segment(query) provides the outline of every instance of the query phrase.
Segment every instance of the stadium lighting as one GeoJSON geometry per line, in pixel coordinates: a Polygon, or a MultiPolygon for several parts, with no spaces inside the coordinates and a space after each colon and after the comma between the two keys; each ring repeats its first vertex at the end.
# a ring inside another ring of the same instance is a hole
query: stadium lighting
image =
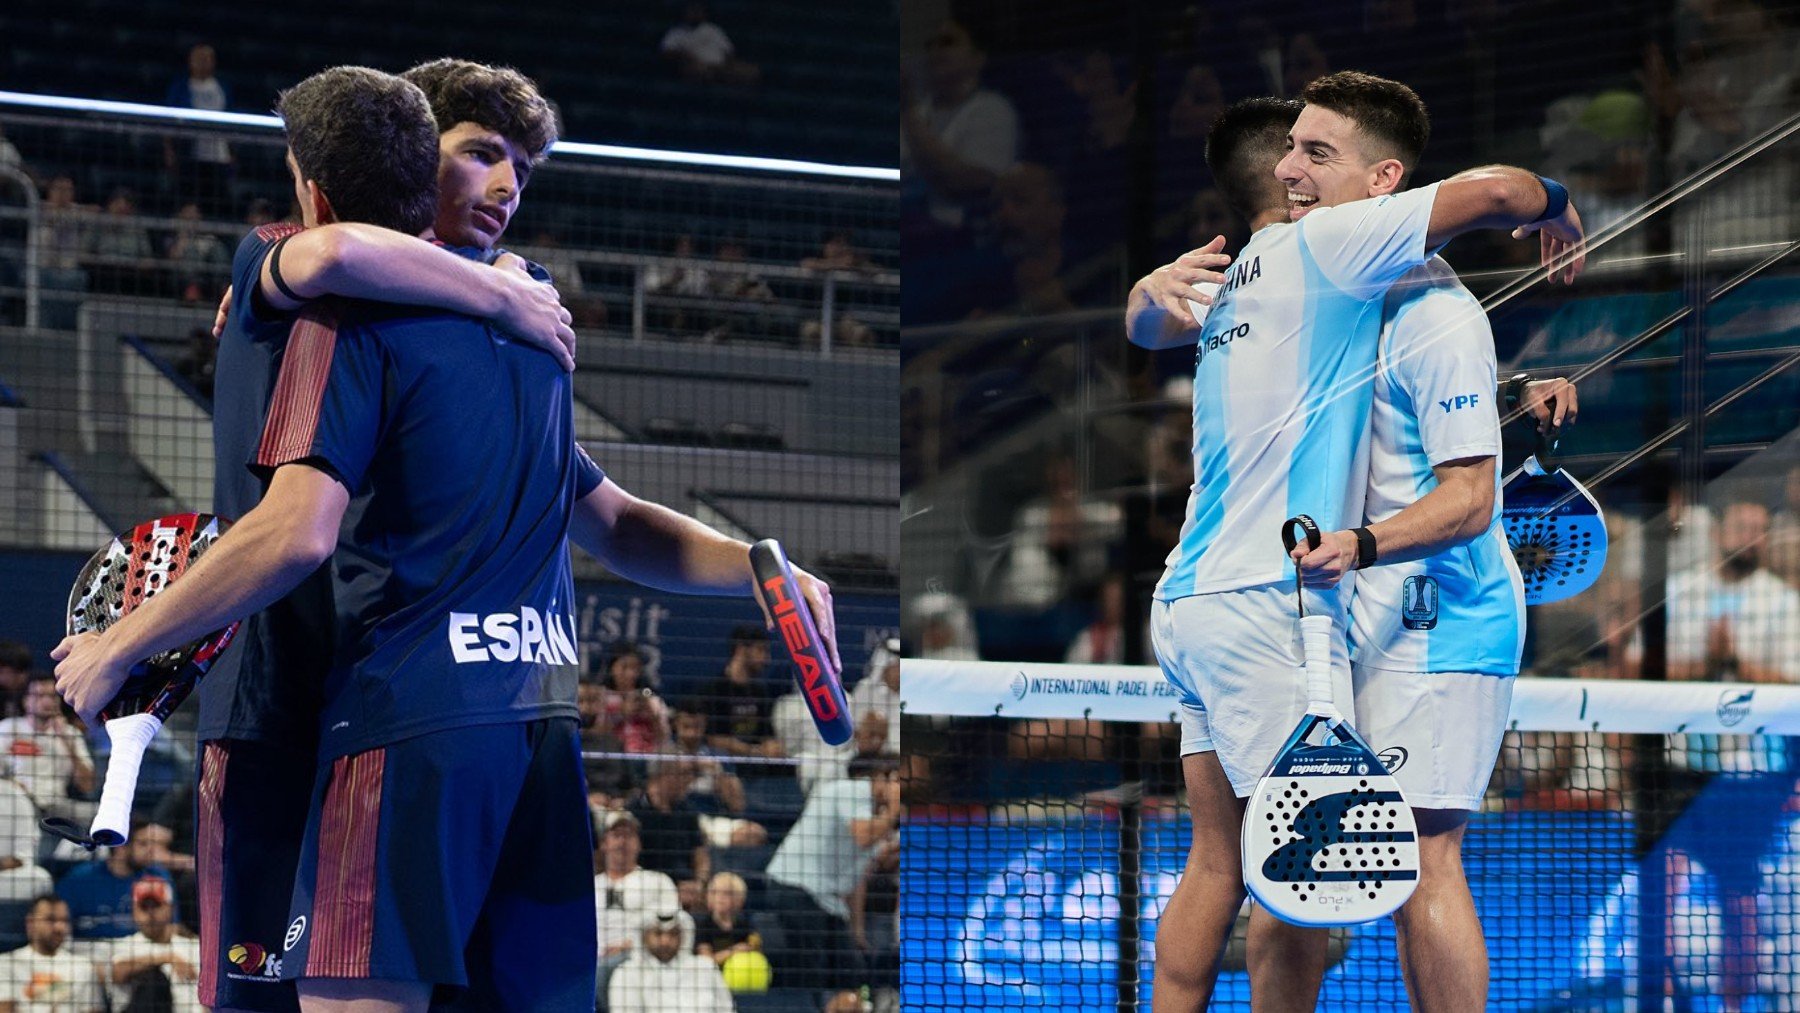
{"type": "MultiPolygon", "coordinates": [[[[554,154],[670,165],[692,166],[813,176],[898,181],[898,168],[846,165],[777,158],[680,151],[559,140],[552,150],[554,154]]],[[[212,111],[117,101],[0,91],[0,105],[73,112],[91,112],[181,123],[204,123],[280,130],[282,122],[273,115],[212,111]]]]}

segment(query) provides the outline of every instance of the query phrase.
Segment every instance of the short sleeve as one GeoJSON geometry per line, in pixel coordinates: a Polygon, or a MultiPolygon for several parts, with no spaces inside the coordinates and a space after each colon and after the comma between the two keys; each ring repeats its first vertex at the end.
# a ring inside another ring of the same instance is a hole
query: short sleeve
{"type": "Polygon", "coordinates": [[[1393,338],[1389,348],[1390,379],[1406,394],[1418,418],[1422,447],[1432,467],[1456,459],[1500,455],[1500,437],[1496,385],[1496,359],[1491,329],[1481,306],[1460,290],[1429,289],[1403,300],[1393,318],[1393,338]]]}
{"type": "Polygon", "coordinates": [[[1439,185],[1435,183],[1418,189],[1312,211],[1298,222],[1302,244],[1327,279],[1340,289],[1357,294],[1369,294],[1383,289],[1430,258],[1426,246],[1431,213],[1439,185]]]}
{"type": "Polygon", "coordinates": [[[258,329],[255,325],[273,322],[286,316],[267,304],[260,293],[260,278],[265,261],[276,245],[283,240],[302,231],[299,226],[288,223],[272,223],[256,228],[241,241],[233,258],[232,273],[232,300],[229,310],[230,319],[237,322],[246,334],[255,335],[258,329]]]}
{"type": "Polygon", "coordinates": [[[265,478],[286,463],[306,462],[329,472],[348,489],[357,489],[372,457],[381,426],[383,366],[379,343],[369,334],[341,329],[335,313],[325,304],[312,304],[303,310],[288,341],[252,470],[265,478]]]}
{"type": "Polygon", "coordinates": [[[572,443],[576,478],[576,500],[583,499],[605,482],[607,476],[581,445],[572,443]]]}

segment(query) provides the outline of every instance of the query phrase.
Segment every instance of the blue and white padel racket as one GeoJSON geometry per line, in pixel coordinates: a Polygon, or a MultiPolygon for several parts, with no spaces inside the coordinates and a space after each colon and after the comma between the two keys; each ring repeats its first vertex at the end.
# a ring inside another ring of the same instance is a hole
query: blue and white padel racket
{"type": "MultiPolygon", "coordinates": [[[[1247,802],[1241,838],[1244,881],[1254,899],[1283,921],[1302,926],[1339,926],[1366,922],[1389,915],[1410,897],[1418,881],[1419,857],[1415,820],[1397,782],[1333,702],[1331,667],[1332,617],[1306,614],[1301,600],[1299,618],[1308,695],[1307,712],[1268,767],[1247,802]]],[[[1311,548],[1319,546],[1319,528],[1302,514],[1283,523],[1282,538],[1290,553],[1297,543],[1292,530],[1300,526],[1311,548]]]]}
{"type": "Polygon", "coordinates": [[[1608,536],[1600,506],[1588,490],[1553,462],[1556,440],[1539,433],[1534,454],[1503,481],[1502,523],[1522,577],[1526,604],[1537,605],[1565,600],[1589,588],[1600,577],[1607,556],[1608,536]]]}

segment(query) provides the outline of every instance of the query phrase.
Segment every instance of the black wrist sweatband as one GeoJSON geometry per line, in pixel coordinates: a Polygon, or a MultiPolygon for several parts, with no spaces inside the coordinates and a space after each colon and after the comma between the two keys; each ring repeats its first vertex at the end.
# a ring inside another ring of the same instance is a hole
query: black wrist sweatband
{"type": "Polygon", "coordinates": [[[1358,547],[1358,558],[1354,569],[1364,569],[1376,563],[1378,557],[1376,540],[1367,527],[1358,527],[1350,530],[1356,539],[1358,547]]]}
{"type": "Polygon", "coordinates": [[[280,258],[283,248],[294,236],[290,234],[277,242],[270,250],[268,257],[270,277],[277,290],[287,298],[297,303],[304,303],[308,301],[291,289],[283,279],[280,269],[280,258]]]}
{"type": "Polygon", "coordinates": [[[1509,411],[1518,408],[1521,402],[1524,391],[1531,379],[1527,373],[1519,373],[1509,378],[1502,383],[1501,389],[1503,406],[1509,411]]]}

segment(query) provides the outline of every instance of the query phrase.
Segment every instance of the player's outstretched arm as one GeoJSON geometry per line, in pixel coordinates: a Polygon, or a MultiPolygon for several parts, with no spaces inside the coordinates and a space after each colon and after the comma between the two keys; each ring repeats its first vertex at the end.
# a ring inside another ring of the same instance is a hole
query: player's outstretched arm
{"type": "Polygon", "coordinates": [[[1435,248],[1464,233],[1484,229],[1512,229],[1516,238],[1541,231],[1544,266],[1556,265],[1550,280],[1571,283],[1585,265],[1584,234],[1578,213],[1563,187],[1523,169],[1496,165],[1467,170],[1439,183],[1427,232],[1427,248],[1435,248]]]}
{"type": "Polygon", "coordinates": [[[339,525],[348,502],[348,491],[330,475],[302,463],[278,468],[261,503],[237,522],[179,579],[105,631],[66,638],[54,650],[58,691],[87,724],[116,695],[133,663],[194,640],[268,606],[291,590],[328,559],[335,549],[339,525]]]}
{"type": "MultiPolygon", "coordinates": [[[[1496,458],[1487,456],[1453,460],[1432,467],[1439,485],[1391,518],[1367,527],[1375,543],[1377,563],[1400,562],[1426,558],[1474,539],[1486,531],[1492,522],[1496,458]]],[[[1293,551],[1305,586],[1332,587],[1361,564],[1358,539],[1351,529],[1324,533],[1319,548],[1307,552],[1303,544],[1293,551]]]]}
{"type": "Polygon", "coordinates": [[[1139,280],[1130,291],[1126,313],[1127,336],[1131,343],[1152,350],[1192,345],[1200,336],[1200,325],[1187,303],[1190,299],[1208,308],[1214,302],[1214,293],[1202,290],[1196,286],[1222,284],[1226,277],[1218,270],[1230,264],[1231,256],[1222,253],[1225,239],[1219,235],[1205,246],[1183,255],[1170,264],[1158,268],[1139,280]]]}
{"type": "Polygon", "coordinates": [[[388,229],[360,223],[334,223],[300,231],[263,262],[259,292],[269,304],[283,310],[294,310],[307,301],[330,295],[440,308],[490,320],[506,331],[552,354],[567,369],[572,370],[575,338],[569,313],[561,304],[555,288],[535,281],[510,261],[498,270],[446,251],[429,242],[388,229]]]}
{"type": "MultiPolygon", "coordinates": [[[[628,493],[609,478],[576,503],[571,522],[569,539],[618,574],[636,582],[667,591],[706,595],[753,595],[755,580],[749,561],[749,544],[725,535],[691,517],[628,493]]],[[[830,585],[796,566],[794,572],[834,663],[839,663],[830,585]]]]}

